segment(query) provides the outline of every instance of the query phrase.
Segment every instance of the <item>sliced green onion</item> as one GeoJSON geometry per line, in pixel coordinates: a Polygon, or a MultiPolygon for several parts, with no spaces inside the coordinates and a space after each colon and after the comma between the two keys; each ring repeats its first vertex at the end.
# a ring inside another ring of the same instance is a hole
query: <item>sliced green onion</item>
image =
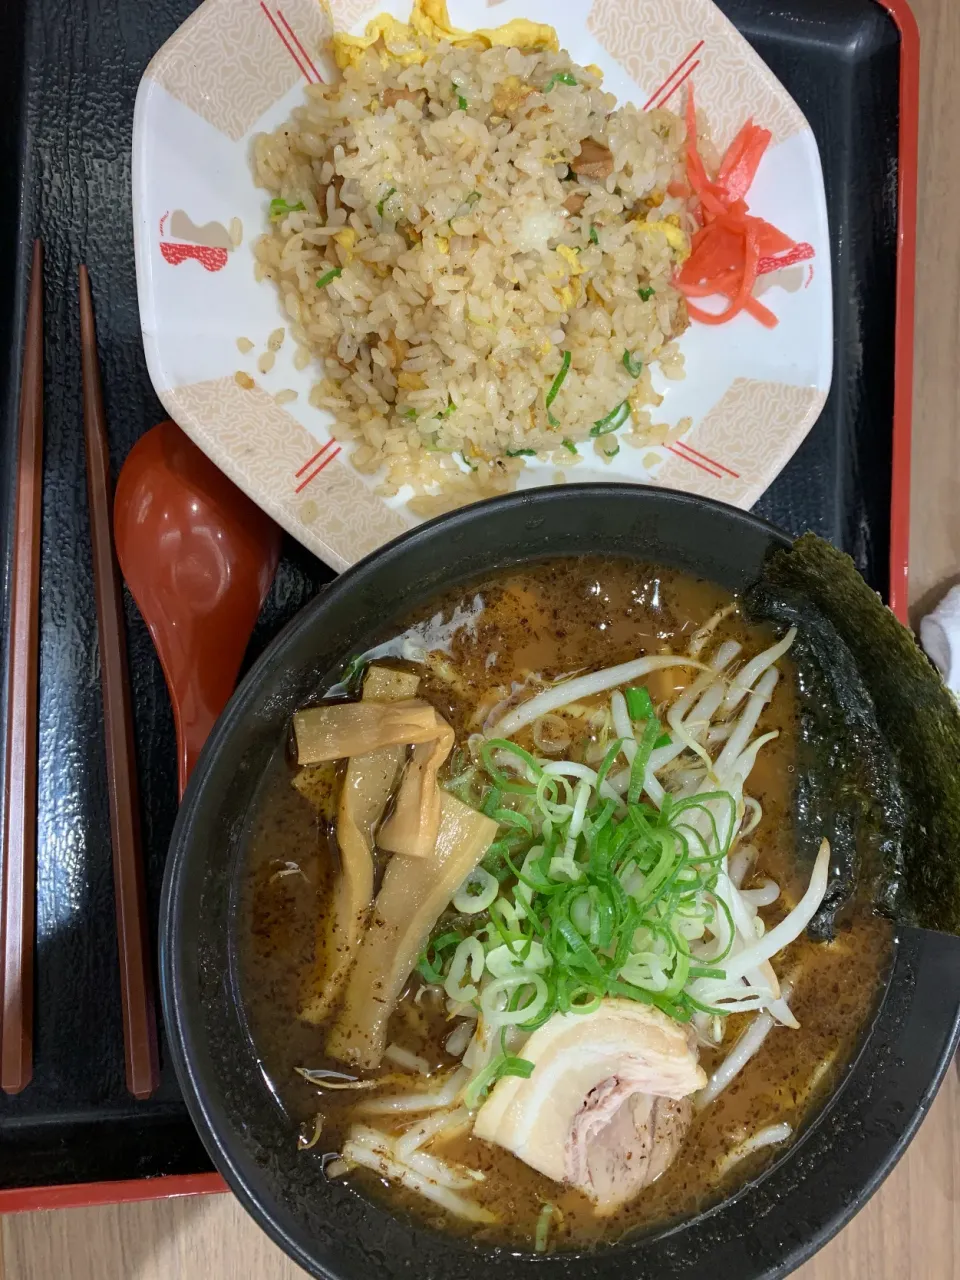
{"type": "Polygon", "coordinates": [[[464,802],[470,804],[474,807],[473,800],[473,784],[477,773],[476,766],[470,765],[458,772],[444,784],[445,789],[455,795],[464,802]]]}
{"type": "Polygon", "coordinates": [[[655,294],[655,289],[651,286],[647,286],[638,288],[638,294],[642,301],[647,301],[655,294]]]}
{"type": "Polygon", "coordinates": [[[459,944],[462,939],[462,934],[452,931],[443,934],[429,943],[418,959],[417,969],[425,981],[433,985],[439,985],[443,983],[442,965],[440,961],[440,956],[443,951],[459,944]],[[429,959],[432,952],[434,960],[429,959]]]}
{"type": "Polygon", "coordinates": [[[501,801],[502,797],[500,788],[493,786],[485,797],[481,806],[481,810],[487,817],[492,817],[494,812],[501,807],[501,801]]]}
{"type": "Polygon", "coordinates": [[[417,410],[411,407],[403,411],[400,416],[412,420],[418,418],[417,410]]]}
{"type": "Polygon", "coordinates": [[[730,909],[715,890],[737,810],[732,795],[717,790],[679,800],[666,795],[659,810],[640,800],[651,751],[672,741],[657,719],[649,690],[633,685],[624,692],[631,721],[644,726],[631,761],[626,798],[600,794],[625,745],[620,738],[606,744],[599,769],[563,775],[509,739],[485,740],[474,762],[462,755],[451,765],[470,803],[477,804],[500,828],[481,865],[460,887],[450,908],[471,920],[466,942],[461,929],[444,933],[422,954],[418,968],[424,980],[443,985],[449,996],[478,1004],[486,1027],[500,1030],[500,1055],[467,1086],[471,1106],[504,1074],[525,1074],[533,1068],[507,1051],[506,1030],[513,1025],[531,1032],[556,1013],[587,1013],[607,997],[618,996],[654,1006],[681,1023],[710,1006],[690,996],[689,985],[701,978],[720,980],[736,935],[730,909]],[[695,964],[690,945],[707,934],[725,941],[723,954],[695,964]]]}
{"type": "Polygon", "coordinates": [[[468,106],[468,103],[466,98],[461,95],[459,86],[454,83],[452,87],[456,97],[458,108],[459,110],[466,111],[468,106]]]}
{"type": "Polygon", "coordinates": [[[487,1025],[494,1028],[523,1025],[538,1016],[547,1003],[548,993],[547,983],[541,975],[532,971],[521,969],[507,977],[496,978],[484,988],[480,1000],[481,1010],[487,1025]],[[500,997],[529,987],[533,987],[533,994],[527,1002],[518,1008],[497,1009],[500,997]]]}
{"type": "Polygon", "coordinates": [[[551,879],[557,880],[564,878],[569,882],[576,882],[583,876],[582,868],[571,858],[556,857],[550,860],[549,872],[551,879]]]}
{"type": "MultiPolygon", "coordinates": [[[[690,955],[688,947],[686,950],[679,950],[676,957],[672,976],[662,994],[672,1000],[679,996],[687,980],[690,968],[690,955]]],[[[683,935],[674,935],[679,938],[683,935]]]]}
{"type": "Polygon", "coordinates": [[[499,893],[499,880],[479,865],[470,874],[452,899],[454,908],[462,914],[476,914],[487,910],[499,893]]]}
{"type": "Polygon", "coordinates": [[[531,837],[533,832],[530,820],[523,814],[510,809],[496,809],[490,816],[502,826],[508,826],[518,828],[531,837]]]}
{"type": "Polygon", "coordinates": [[[472,1003],[479,994],[476,984],[481,978],[484,968],[484,950],[480,940],[472,935],[461,940],[454,953],[444,985],[444,989],[448,997],[456,1003],[472,1003]],[[473,982],[464,984],[468,971],[473,982]]]}
{"type": "Polygon", "coordinates": [[[628,712],[632,721],[647,720],[655,714],[655,709],[648,688],[640,686],[627,688],[624,694],[628,712]]]}
{"type": "Polygon", "coordinates": [[[629,375],[634,378],[638,378],[642,372],[643,366],[642,361],[636,360],[629,350],[625,350],[623,354],[622,362],[629,375]]]}
{"type": "Polygon", "coordinates": [[[463,1095],[463,1101],[468,1110],[475,1110],[489,1090],[501,1078],[510,1075],[528,1078],[533,1074],[534,1064],[526,1059],[502,1053],[488,1064],[471,1082],[463,1095]]]}
{"type": "Polygon", "coordinates": [[[568,996],[570,1012],[583,1013],[595,1012],[600,1006],[602,995],[596,988],[584,984],[573,989],[568,996]]]}
{"type": "Polygon", "coordinates": [[[617,430],[626,421],[630,411],[628,402],[625,400],[615,407],[611,412],[601,419],[596,421],[589,431],[592,437],[601,436],[617,430]]]}
{"type": "Polygon", "coordinates": [[[564,438],[561,443],[563,447],[573,454],[578,452],[576,444],[568,438],[564,438]]]}
{"type": "Polygon", "coordinates": [[[510,457],[531,456],[536,456],[536,450],[531,448],[520,448],[522,449],[510,450],[506,450],[506,456],[510,457]]]}
{"type": "Polygon", "coordinates": [[[595,245],[599,245],[599,239],[596,227],[592,224],[589,231],[589,241],[595,245]]]}
{"type": "Polygon", "coordinates": [[[650,718],[647,723],[632,764],[628,792],[628,803],[637,803],[643,787],[647,763],[655,742],[661,731],[661,726],[655,718],[650,718]]]}
{"type": "Polygon", "coordinates": [[[548,410],[556,398],[561,388],[569,370],[572,358],[571,352],[566,349],[563,353],[561,365],[560,369],[554,378],[546,394],[545,404],[548,410]]]}
{"type": "Polygon", "coordinates": [[[525,858],[522,870],[517,868],[509,853],[505,853],[505,859],[518,882],[517,898],[522,904],[524,912],[528,920],[530,919],[529,908],[533,893],[551,895],[557,891],[557,886],[544,875],[542,864],[548,855],[546,849],[532,860],[529,852],[525,858]]]}
{"type": "Polygon", "coordinates": [[[284,198],[277,197],[271,199],[269,207],[269,217],[271,221],[277,221],[289,213],[297,211],[304,211],[306,206],[302,201],[291,205],[284,198]]]}
{"type": "Polygon", "coordinates": [[[396,188],[391,187],[379,201],[377,202],[376,207],[378,215],[382,218],[385,204],[388,199],[396,192],[396,188]]]}
{"type": "Polygon", "coordinates": [[[553,428],[559,428],[560,424],[559,420],[554,416],[552,412],[548,410],[547,415],[549,425],[553,428]]]}
{"type": "Polygon", "coordinates": [[[540,942],[530,938],[525,944],[519,940],[493,948],[486,954],[486,969],[496,977],[506,977],[515,976],[525,969],[539,974],[551,966],[552,960],[540,942]]]}
{"type": "Polygon", "coordinates": [[[542,92],[547,95],[558,83],[570,86],[574,86],[578,83],[574,76],[568,72],[556,72],[550,78],[546,84],[542,92]]]}
{"type": "Polygon", "coordinates": [[[316,281],[316,288],[323,288],[330,284],[335,279],[342,275],[342,267],[336,267],[325,273],[316,281]]]}
{"type": "Polygon", "coordinates": [[[597,776],[596,789],[598,793],[613,763],[622,749],[624,740],[621,737],[613,742],[607,750],[600,767],[597,772],[597,776]]]}
{"type": "Polygon", "coordinates": [[[480,865],[497,879],[502,884],[508,879],[511,873],[506,862],[506,855],[505,842],[495,841],[489,848],[485,854],[480,865]]]}
{"type": "Polygon", "coordinates": [[[478,470],[478,465],[471,462],[465,453],[461,451],[456,453],[456,456],[460,457],[469,470],[472,472],[478,470]]]}
{"type": "Polygon", "coordinates": [[[517,792],[529,795],[533,790],[532,784],[526,782],[520,783],[502,772],[494,762],[492,756],[495,751],[503,751],[515,755],[538,780],[543,774],[543,769],[532,755],[516,744],[506,739],[490,739],[482,745],[480,752],[483,765],[494,782],[502,791],[517,792]]]}
{"type": "Polygon", "coordinates": [[[368,659],[362,655],[358,655],[349,662],[340,679],[340,683],[350,688],[356,683],[368,664],[368,659]]]}
{"type": "Polygon", "coordinates": [[[507,898],[499,896],[490,907],[489,914],[491,922],[505,945],[510,946],[516,941],[522,939],[525,935],[520,927],[519,916],[515,908],[507,898]]]}

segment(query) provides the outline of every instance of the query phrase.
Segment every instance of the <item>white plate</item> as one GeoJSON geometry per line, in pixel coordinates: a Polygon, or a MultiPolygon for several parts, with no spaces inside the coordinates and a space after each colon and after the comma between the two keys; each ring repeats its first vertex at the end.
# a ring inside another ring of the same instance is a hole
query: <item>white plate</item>
{"type": "MultiPolygon", "coordinates": [[[[152,59],[140,85],[134,118],[133,195],[137,275],[143,340],[151,379],[170,416],[247,493],[299,540],[339,571],[417,522],[401,502],[379,498],[330,435],[331,417],[307,404],[314,374],[292,368],[293,343],[286,341],[270,374],[257,374],[256,359],[272,329],[286,323],[274,285],[254,282],[251,244],[265,228],[266,193],[252,185],[251,137],[279,125],[302,100],[305,80],[330,79],[337,73],[322,51],[332,29],[329,13],[313,0],[206,0],[152,59]],[[272,397],[282,387],[298,390],[298,401],[281,408],[272,397]],[[257,387],[245,391],[234,380],[238,369],[253,375],[257,387]],[[247,357],[236,348],[238,334],[256,344],[247,357]]],[[[832,312],[828,227],[821,165],[814,136],[800,110],[758,56],[709,0],[488,0],[451,0],[451,19],[459,27],[492,26],[520,16],[554,24],[562,46],[581,64],[598,63],[617,99],[681,108],[684,83],[691,78],[721,150],[749,116],[772,131],[774,137],[749,195],[751,210],[815,249],[814,261],[776,274],[768,298],[781,323],[769,331],[744,314],[718,327],[693,324],[681,340],[689,375],[681,382],[661,382],[665,397],[657,418],[672,424],[689,415],[693,426],[671,450],[623,449],[609,465],[586,457],[571,479],[657,483],[749,507],[783,468],[816,420],[829,390],[832,368],[832,312]]],[[[412,1],[333,0],[335,28],[358,30],[381,9],[406,19],[412,1]]],[[[545,464],[526,468],[525,483],[548,483],[554,471],[545,464]]]]}

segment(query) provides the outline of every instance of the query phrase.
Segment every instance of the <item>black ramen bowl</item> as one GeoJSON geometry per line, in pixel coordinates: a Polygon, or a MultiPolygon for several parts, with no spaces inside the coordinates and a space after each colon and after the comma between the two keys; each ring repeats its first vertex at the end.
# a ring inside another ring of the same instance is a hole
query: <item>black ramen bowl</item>
{"type": "Polygon", "coordinates": [[[788,543],[783,533],[751,515],[688,495],[634,487],[589,485],[536,490],[476,505],[417,528],[341,575],[289,625],[247,676],[218,722],[191,780],[175,827],[166,874],[161,925],[161,984],[167,1032],[182,1088],[195,1124],[213,1160],[239,1199],[270,1236],[312,1275],[337,1280],[407,1277],[431,1280],[488,1280],[493,1266],[501,1280],[544,1275],[591,1280],[734,1277],[747,1280],[785,1276],[831,1236],[869,1197],[902,1153],[932,1100],[960,1034],[960,952],[955,939],[906,927],[898,930],[888,979],[858,1049],[833,1095],[788,1149],[752,1182],[691,1220],[589,1253],[540,1256],[476,1246],[465,1239],[433,1232],[324,1177],[319,1161],[299,1154],[292,1125],[265,1084],[246,1025],[237,984],[234,917],[245,828],[258,784],[294,710],[331,683],[347,658],[369,647],[378,633],[441,591],[481,574],[555,556],[608,555],[664,564],[737,590],[752,583],[769,551],[788,543]]]}

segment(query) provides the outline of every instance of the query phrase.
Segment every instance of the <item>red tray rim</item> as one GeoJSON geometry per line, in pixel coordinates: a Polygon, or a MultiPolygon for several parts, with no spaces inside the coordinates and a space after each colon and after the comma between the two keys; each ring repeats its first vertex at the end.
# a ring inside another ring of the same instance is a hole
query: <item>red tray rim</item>
{"type": "MultiPolygon", "coordinates": [[[[915,285],[919,126],[920,37],[918,25],[908,0],[876,0],[891,16],[901,35],[899,103],[898,192],[898,251],[896,285],[894,410],[893,421],[889,599],[891,609],[902,622],[908,622],[911,479],[912,410],[914,362],[915,285]]],[[[50,1209],[84,1207],[227,1192],[228,1187],[218,1173],[212,1172],[128,1180],[0,1189],[0,1214],[50,1209]]]]}
{"type": "Polygon", "coordinates": [[[898,252],[896,285],[894,418],[893,429],[889,602],[892,610],[903,623],[908,623],[912,418],[914,363],[915,292],[919,127],[920,37],[918,25],[908,0],[877,0],[892,16],[901,34],[899,102],[900,118],[898,157],[898,252]]]}

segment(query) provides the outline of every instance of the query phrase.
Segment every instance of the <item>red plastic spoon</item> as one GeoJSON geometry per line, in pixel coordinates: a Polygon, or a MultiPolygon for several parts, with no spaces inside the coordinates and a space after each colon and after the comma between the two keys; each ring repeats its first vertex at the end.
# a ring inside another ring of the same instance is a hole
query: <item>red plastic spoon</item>
{"type": "Polygon", "coordinates": [[[173,707],[178,749],[178,773],[180,796],[209,733],[232,693],[246,647],[278,564],[281,534],[278,526],[237,489],[170,420],[148,431],[131,450],[120,472],[114,498],[115,544],[122,574],[149,629],[164,672],[173,707]]]}

